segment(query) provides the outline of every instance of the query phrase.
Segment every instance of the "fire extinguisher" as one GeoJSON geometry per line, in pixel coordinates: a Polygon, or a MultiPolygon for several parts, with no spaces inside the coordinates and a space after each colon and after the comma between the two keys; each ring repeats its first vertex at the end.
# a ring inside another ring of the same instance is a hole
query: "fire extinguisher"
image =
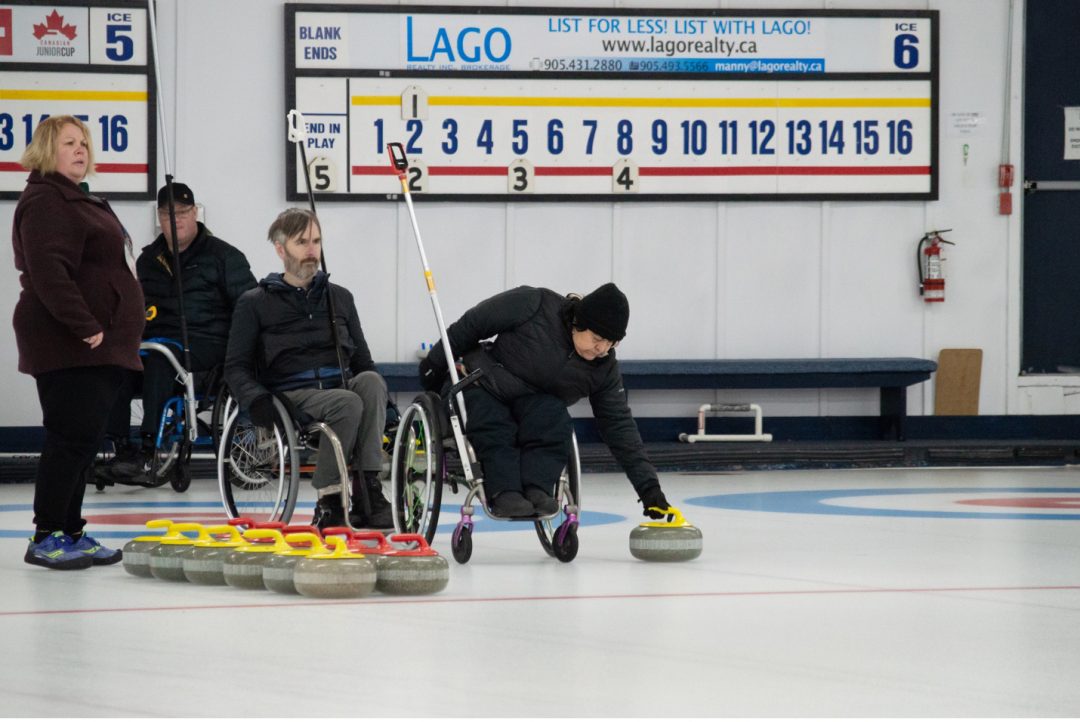
{"type": "Polygon", "coordinates": [[[916,260],[919,279],[919,292],[926,303],[943,302],[945,298],[945,280],[942,267],[943,258],[941,256],[942,244],[955,245],[941,237],[942,233],[948,232],[953,229],[941,229],[927,232],[920,240],[917,247],[917,256],[916,260]]]}

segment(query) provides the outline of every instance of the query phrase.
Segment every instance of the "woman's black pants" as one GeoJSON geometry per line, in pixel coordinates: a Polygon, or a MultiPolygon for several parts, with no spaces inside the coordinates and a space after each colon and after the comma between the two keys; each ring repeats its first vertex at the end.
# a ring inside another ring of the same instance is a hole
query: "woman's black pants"
{"type": "Polygon", "coordinates": [[[84,493],[94,460],[102,444],[106,423],[124,374],[124,369],[118,366],[96,366],[64,369],[39,374],[35,377],[42,411],[45,437],[35,480],[34,523],[38,532],[62,531],[70,536],[80,533],[86,522],[81,513],[84,493]]]}

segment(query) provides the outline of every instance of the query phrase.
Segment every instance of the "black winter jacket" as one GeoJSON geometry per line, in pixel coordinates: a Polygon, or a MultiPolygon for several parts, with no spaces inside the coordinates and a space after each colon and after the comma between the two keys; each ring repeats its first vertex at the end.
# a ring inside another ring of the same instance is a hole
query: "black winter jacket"
{"type": "MultiPolygon", "coordinates": [[[[244,253],[213,235],[199,222],[196,238],[180,255],[184,302],[189,338],[193,344],[199,342],[224,348],[227,343],[233,310],[240,296],[246,291],[255,287],[256,282],[244,253]]],[[[175,291],[171,251],[167,246],[164,235],[159,235],[155,241],[143,249],[136,263],[137,276],[143,287],[147,308],[154,307],[156,311],[146,325],[143,338],[166,337],[180,341],[179,303],[175,291]]]]}
{"type": "Polygon", "coordinates": [[[225,380],[245,411],[255,398],[277,390],[319,386],[319,377],[329,377],[340,383],[336,349],[331,339],[326,288],[333,290],[338,333],[344,357],[352,374],[376,369],[362,330],[352,294],[345,288],[329,283],[327,275],[319,270],[308,289],[294,287],[284,282],[282,273],[272,273],[260,281],[257,287],[241,295],[234,311],[225,364],[225,380]],[[310,377],[307,383],[296,379],[305,376],[310,377]]]}
{"type": "MultiPolygon", "coordinates": [[[[480,368],[485,372],[479,383],[500,400],[508,401],[523,395],[546,393],[558,397],[568,406],[588,396],[601,436],[638,492],[658,483],[657,471],[648,459],[639,433],[627,403],[620,370],[613,350],[606,356],[590,362],[575,353],[571,333],[571,324],[578,299],[565,297],[547,289],[523,286],[493,296],[467,311],[459,320],[448,327],[447,332],[454,355],[463,359],[468,370],[480,368]],[[483,340],[498,335],[493,344],[481,344],[483,340]]],[[[441,340],[429,351],[429,361],[438,368],[446,367],[441,340]]]]}

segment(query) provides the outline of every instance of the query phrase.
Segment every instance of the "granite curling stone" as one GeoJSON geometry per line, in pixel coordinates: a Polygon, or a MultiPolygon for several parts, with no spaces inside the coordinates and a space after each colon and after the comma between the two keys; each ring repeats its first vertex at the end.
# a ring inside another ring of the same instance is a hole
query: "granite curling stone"
{"type": "Polygon", "coordinates": [[[206,540],[210,538],[201,524],[197,523],[176,523],[170,528],[170,536],[161,540],[160,544],[149,552],[151,575],[157,579],[183,582],[187,581],[183,571],[183,560],[190,552],[193,543],[197,540],[206,540]],[[197,532],[198,537],[192,538],[186,536],[183,532],[197,532]],[[172,536],[171,532],[176,532],[176,536],[172,536]]]}
{"type": "Polygon", "coordinates": [[[376,558],[377,570],[376,588],[384,594],[419,595],[436,593],[446,588],[449,578],[449,566],[447,561],[428,545],[423,535],[417,534],[398,534],[391,537],[391,541],[397,544],[415,544],[415,548],[396,548],[376,558]]]}
{"type": "Polygon", "coordinates": [[[224,574],[224,560],[233,550],[248,543],[235,526],[223,525],[206,528],[210,540],[197,540],[193,545],[188,555],[183,558],[182,566],[185,577],[192,583],[206,585],[226,585],[224,574]]]}
{"type": "Polygon", "coordinates": [[[266,589],[263,580],[263,565],[276,552],[286,551],[290,548],[285,542],[280,530],[256,528],[244,531],[242,537],[252,543],[233,549],[226,557],[223,563],[223,572],[226,583],[232,587],[246,589],[266,589]]]}
{"type": "Polygon", "coordinates": [[[646,561],[671,562],[692,560],[701,555],[703,548],[703,538],[700,529],[688,523],[677,508],[670,507],[663,513],[673,518],[669,521],[655,521],[642,523],[631,531],[629,542],[630,553],[636,558],[646,561]]]}
{"type": "Polygon", "coordinates": [[[290,549],[272,554],[263,565],[263,584],[270,591],[287,594],[298,594],[294,579],[296,565],[303,559],[311,554],[328,552],[318,533],[305,531],[287,534],[284,538],[290,549]]]}
{"type": "Polygon", "coordinates": [[[377,575],[375,563],[363,555],[348,551],[346,541],[338,537],[329,537],[324,541],[333,549],[329,552],[312,554],[299,561],[294,571],[294,583],[297,590],[301,595],[317,598],[354,598],[366,596],[375,589],[377,575]]]}
{"type": "Polygon", "coordinates": [[[174,524],[171,520],[163,519],[157,519],[146,522],[147,528],[154,529],[160,528],[165,530],[165,534],[150,535],[137,537],[128,542],[123,548],[122,563],[125,571],[135,576],[150,578],[151,576],[149,553],[160,544],[163,539],[173,536],[177,538],[183,536],[178,532],[171,531],[174,524]]]}

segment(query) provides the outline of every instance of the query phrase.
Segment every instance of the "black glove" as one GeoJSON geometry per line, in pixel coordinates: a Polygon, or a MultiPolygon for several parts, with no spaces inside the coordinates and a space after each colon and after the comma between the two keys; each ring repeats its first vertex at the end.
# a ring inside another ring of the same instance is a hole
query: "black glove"
{"type": "Polygon", "coordinates": [[[441,391],[449,376],[448,370],[445,364],[445,360],[441,354],[436,359],[432,359],[430,354],[419,362],[419,373],[421,385],[425,390],[437,393],[441,391]]]}
{"type": "Polygon", "coordinates": [[[670,505],[658,483],[641,491],[639,500],[643,506],[643,515],[653,519],[660,519],[665,517],[666,513],[657,511],[650,507],[656,507],[666,512],[670,505]]]}
{"type": "Polygon", "coordinates": [[[253,424],[264,429],[272,429],[276,418],[276,412],[274,407],[272,394],[264,394],[257,397],[251,402],[248,413],[249,417],[253,424]]]}

